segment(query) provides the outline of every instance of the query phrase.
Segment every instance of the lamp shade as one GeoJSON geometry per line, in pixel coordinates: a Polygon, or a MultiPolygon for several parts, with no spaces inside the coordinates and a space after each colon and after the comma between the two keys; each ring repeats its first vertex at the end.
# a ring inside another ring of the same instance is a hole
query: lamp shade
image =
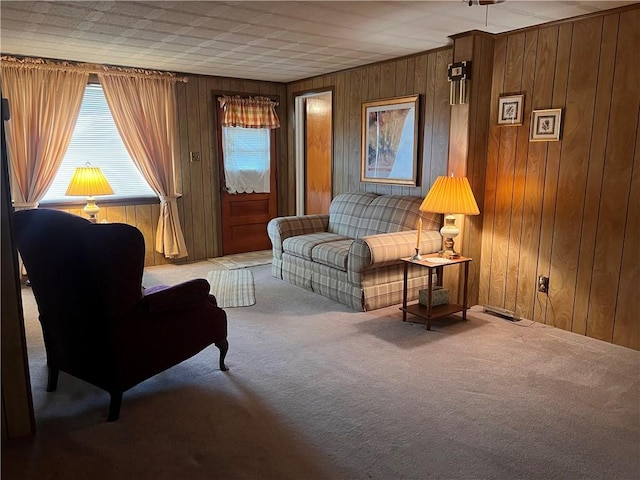
{"type": "Polygon", "coordinates": [[[112,195],[113,191],[102,171],[99,167],[84,166],[86,167],[77,167],[65,194],[71,196],[86,196],[84,197],[103,195],[112,195]]]}
{"type": "Polygon", "coordinates": [[[440,176],[436,180],[423,201],[419,209],[423,211],[435,213],[453,214],[478,215],[480,212],[469,183],[467,177],[456,177],[440,176]]]}

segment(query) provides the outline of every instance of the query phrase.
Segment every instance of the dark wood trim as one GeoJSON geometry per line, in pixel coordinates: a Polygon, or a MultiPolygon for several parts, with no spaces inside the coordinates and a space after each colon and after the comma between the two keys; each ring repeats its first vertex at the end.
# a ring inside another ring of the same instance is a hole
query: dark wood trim
{"type": "Polygon", "coordinates": [[[478,35],[493,38],[497,35],[492,33],[474,29],[475,30],[471,30],[455,34],[448,36],[454,41],[460,38],[472,35],[478,35]]]}
{"type": "Polygon", "coordinates": [[[36,426],[33,408],[31,385],[27,353],[22,298],[20,288],[18,259],[13,234],[13,209],[11,205],[11,191],[5,134],[4,118],[9,119],[8,104],[3,101],[0,123],[1,131],[1,162],[0,169],[1,183],[0,216],[2,221],[1,238],[1,279],[2,285],[1,304],[1,342],[2,386],[1,390],[2,404],[2,441],[34,434],[36,426]]]}

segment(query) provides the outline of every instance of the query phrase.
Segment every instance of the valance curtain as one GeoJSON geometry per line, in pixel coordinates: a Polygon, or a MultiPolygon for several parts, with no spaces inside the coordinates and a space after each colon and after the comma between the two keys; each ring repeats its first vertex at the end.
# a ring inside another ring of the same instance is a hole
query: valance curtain
{"type": "Polygon", "coordinates": [[[3,94],[9,101],[10,120],[6,123],[7,145],[10,160],[15,209],[36,208],[53,181],[69,145],[81,105],[83,96],[88,80],[89,72],[61,69],[51,70],[45,64],[6,61],[4,57],[1,66],[3,94]]]}
{"type": "Polygon", "coordinates": [[[223,111],[222,120],[223,156],[225,185],[228,193],[270,193],[270,179],[271,157],[270,149],[271,129],[280,128],[280,122],[274,108],[279,104],[265,97],[219,96],[219,102],[223,111]]]}
{"type": "Polygon", "coordinates": [[[218,99],[223,111],[222,127],[229,127],[260,128],[273,129],[280,127],[280,122],[275,109],[279,104],[266,97],[253,97],[227,96],[223,96],[218,99]]]}
{"type": "Polygon", "coordinates": [[[174,173],[174,163],[176,147],[176,122],[175,77],[157,78],[132,77],[99,72],[98,76],[115,123],[125,146],[132,159],[154,191],[158,194],[161,202],[161,208],[156,235],[156,250],[164,254],[166,258],[182,258],[188,254],[179,219],[174,173]]]}

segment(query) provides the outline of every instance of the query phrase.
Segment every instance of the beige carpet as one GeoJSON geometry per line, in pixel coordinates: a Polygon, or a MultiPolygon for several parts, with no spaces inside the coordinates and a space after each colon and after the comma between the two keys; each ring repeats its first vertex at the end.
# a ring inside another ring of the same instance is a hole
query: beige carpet
{"type": "Polygon", "coordinates": [[[237,269],[253,267],[269,264],[272,262],[272,250],[264,250],[262,251],[249,252],[208,259],[209,262],[222,266],[228,269],[237,269]]]}
{"type": "MultiPolygon", "coordinates": [[[[43,343],[31,290],[24,290],[29,361],[38,431],[35,438],[8,445],[3,441],[2,479],[181,480],[250,479],[273,480],[516,479],[638,479],[640,475],[640,352],[538,324],[527,327],[472,309],[466,323],[459,319],[434,321],[432,331],[417,323],[403,322],[397,306],[370,312],[355,312],[328,299],[272,278],[270,266],[253,267],[257,302],[254,306],[227,310],[229,324],[228,373],[217,370],[217,350],[214,346],[126,392],[119,421],[107,424],[108,394],[62,373],[57,393],[45,393],[46,373],[43,343]]],[[[145,284],[170,283],[205,275],[212,270],[210,261],[190,265],[153,267],[145,273],[145,284]]]]}
{"type": "Polygon", "coordinates": [[[212,271],[207,274],[207,279],[211,286],[210,293],[216,297],[217,303],[221,308],[250,306],[255,304],[254,281],[253,273],[249,270],[245,269],[239,270],[216,270],[212,271]]]}

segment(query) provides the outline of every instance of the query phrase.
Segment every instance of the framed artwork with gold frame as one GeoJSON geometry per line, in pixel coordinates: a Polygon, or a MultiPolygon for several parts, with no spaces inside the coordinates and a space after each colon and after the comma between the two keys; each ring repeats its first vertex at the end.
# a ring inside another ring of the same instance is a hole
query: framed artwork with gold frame
{"type": "Polygon", "coordinates": [[[398,97],[362,103],[361,182],[417,186],[417,168],[419,121],[419,94],[408,96],[398,97]]]}

